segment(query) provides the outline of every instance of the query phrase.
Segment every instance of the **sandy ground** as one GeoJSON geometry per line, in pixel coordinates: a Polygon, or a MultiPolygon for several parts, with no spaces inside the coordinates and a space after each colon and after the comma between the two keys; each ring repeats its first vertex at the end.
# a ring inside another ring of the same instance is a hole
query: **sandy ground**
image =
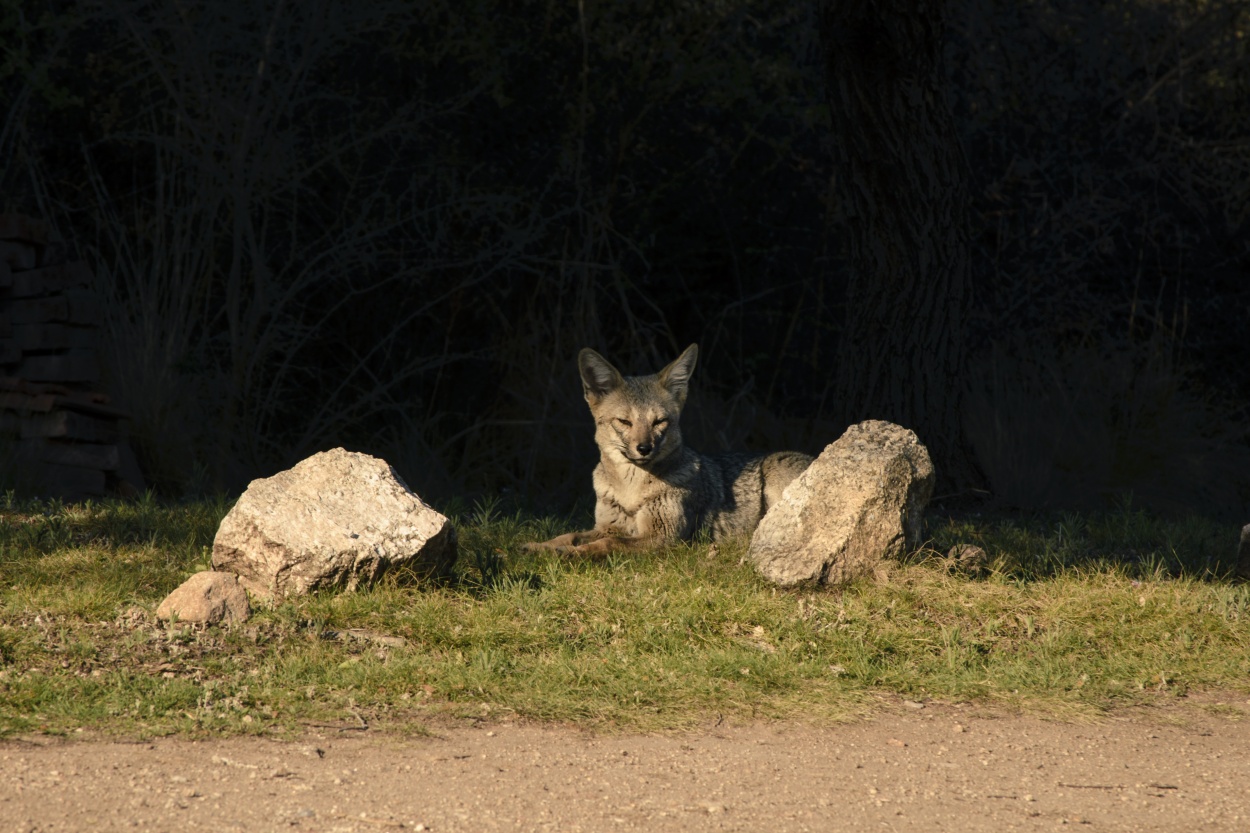
{"type": "Polygon", "coordinates": [[[428,736],[408,737],[312,728],[297,742],[246,738],[201,741],[168,739],[137,743],[29,738],[0,742],[0,831],[437,831],[1033,831],[1250,831],[1250,701],[1233,694],[1202,704],[1115,716],[1091,725],[989,714],[973,707],[896,703],[874,719],[842,726],[814,728],[792,723],[709,726],[698,732],[660,735],[596,734],[566,727],[516,723],[444,724],[428,736]]]}

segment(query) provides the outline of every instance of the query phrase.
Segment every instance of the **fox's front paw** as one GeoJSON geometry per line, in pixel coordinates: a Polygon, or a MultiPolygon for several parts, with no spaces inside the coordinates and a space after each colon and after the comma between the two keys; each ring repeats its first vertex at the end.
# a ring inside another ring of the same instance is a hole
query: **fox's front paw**
{"type": "Polygon", "coordinates": [[[546,541],[525,543],[521,547],[524,552],[558,552],[563,547],[574,545],[578,543],[575,538],[577,533],[567,533],[546,541]]]}
{"type": "Polygon", "coordinates": [[[585,543],[573,543],[554,548],[558,554],[575,559],[601,560],[616,549],[612,538],[602,537],[585,543]]]}
{"type": "Polygon", "coordinates": [[[567,533],[544,542],[538,542],[526,543],[521,545],[522,550],[526,552],[557,552],[562,553],[574,551],[582,546],[586,546],[602,538],[602,534],[594,530],[589,531],[567,533]]]}
{"type": "Polygon", "coordinates": [[[548,542],[529,542],[521,545],[521,551],[529,553],[552,553],[567,557],[600,557],[605,550],[592,544],[580,544],[569,542],[546,541],[548,542]]]}

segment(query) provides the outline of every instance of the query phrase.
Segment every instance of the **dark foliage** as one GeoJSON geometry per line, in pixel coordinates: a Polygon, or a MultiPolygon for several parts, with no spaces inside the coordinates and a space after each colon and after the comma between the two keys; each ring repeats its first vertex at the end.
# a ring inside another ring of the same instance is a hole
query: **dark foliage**
{"type": "MultiPolygon", "coordinates": [[[[94,267],[110,299],[109,388],[134,411],[141,458],[155,482],[170,492],[230,488],[336,443],[385,455],[423,494],[501,493],[543,507],[566,506],[587,492],[593,445],[571,357],[591,345],[633,371],[657,369],[692,340],[703,346],[688,434],[696,447],[822,447],[840,432],[835,365],[847,285],[839,258],[848,227],[829,162],[831,134],[810,9],[786,2],[500,2],[38,3],[4,0],[0,20],[7,51],[0,78],[8,108],[0,137],[0,189],[7,208],[46,216],[94,267]]],[[[967,330],[975,369],[966,426],[989,488],[1004,501],[1062,502],[1064,488],[1027,490],[1028,467],[1053,464],[1055,425],[985,433],[1022,409],[1103,426],[1121,445],[1087,502],[1140,488],[1136,444],[1150,443],[1160,468],[1202,452],[1184,483],[1220,481],[1199,509],[1239,511],[1247,498],[1228,464],[1245,462],[1245,435],[1231,416],[1250,399],[1250,114],[1243,105],[1250,90],[1249,11],[1233,0],[1187,3],[961,0],[948,9],[948,96],[972,172],[975,311],[967,330]],[[1086,397],[1070,408],[1063,367],[1105,365],[1137,398],[1086,397]],[[1005,447],[1036,449],[1026,462],[1002,453],[1005,447]],[[1161,430],[1143,433],[1142,422],[1159,411],[1161,430]]],[[[1165,493],[1162,504],[1184,508],[1185,498],[1165,493]]]]}

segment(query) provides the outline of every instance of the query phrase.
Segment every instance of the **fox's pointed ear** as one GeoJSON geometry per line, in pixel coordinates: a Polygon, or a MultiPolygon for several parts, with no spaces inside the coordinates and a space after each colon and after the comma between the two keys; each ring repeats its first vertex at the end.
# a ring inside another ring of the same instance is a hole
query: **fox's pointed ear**
{"type": "Polygon", "coordinates": [[[696,365],[698,353],[698,344],[691,344],[678,358],[658,373],[659,382],[674,396],[680,406],[684,406],[687,396],[690,380],[696,365]]]}
{"type": "Polygon", "coordinates": [[[587,348],[580,351],[578,358],[579,371],[583,383],[584,395],[588,403],[593,405],[623,384],[623,376],[605,359],[593,350],[587,348]]]}

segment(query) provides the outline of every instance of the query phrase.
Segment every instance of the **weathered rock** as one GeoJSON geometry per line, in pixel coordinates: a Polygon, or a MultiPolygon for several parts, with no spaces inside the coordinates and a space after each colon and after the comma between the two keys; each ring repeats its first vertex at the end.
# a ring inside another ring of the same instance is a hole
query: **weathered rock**
{"type": "Polygon", "coordinates": [[[231,573],[212,571],[203,571],[193,575],[166,597],[156,611],[157,618],[169,620],[176,616],[179,621],[214,624],[224,621],[228,623],[240,623],[249,618],[251,612],[246,593],[237,576],[231,573]]]}
{"type": "Polygon", "coordinates": [[[1241,531],[1234,573],[1237,577],[1250,580],[1250,524],[1246,524],[1241,531]]]}
{"type": "Polygon", "coordinates": [[[215,568],[235,572],[253,597],[275,601],[335,586],[351,590],[373,583],[390,568],[402,566],[422,576],[443,576],[449,573],[457,556],[456,533],[449,520],[413,494],[384,460],[339,448],[311,456],[285,472],[253,481],[221,524],[214,541],[212,560],[215,568]]]}
{"type": "Polygon", "coordinates": [[[843,436],[824,450],[808,469],[787,487],[780,501],[766,513],[751,539],[748,554],[760,575],[784,587],[813,583],[840,584],[873,572],[883,558],[897,555],[919,543],[922,532],[922,514],[934,487],[934,471],[928,452],[913,432],[888,422],[870,420],[850,427],[843,436]]]}

